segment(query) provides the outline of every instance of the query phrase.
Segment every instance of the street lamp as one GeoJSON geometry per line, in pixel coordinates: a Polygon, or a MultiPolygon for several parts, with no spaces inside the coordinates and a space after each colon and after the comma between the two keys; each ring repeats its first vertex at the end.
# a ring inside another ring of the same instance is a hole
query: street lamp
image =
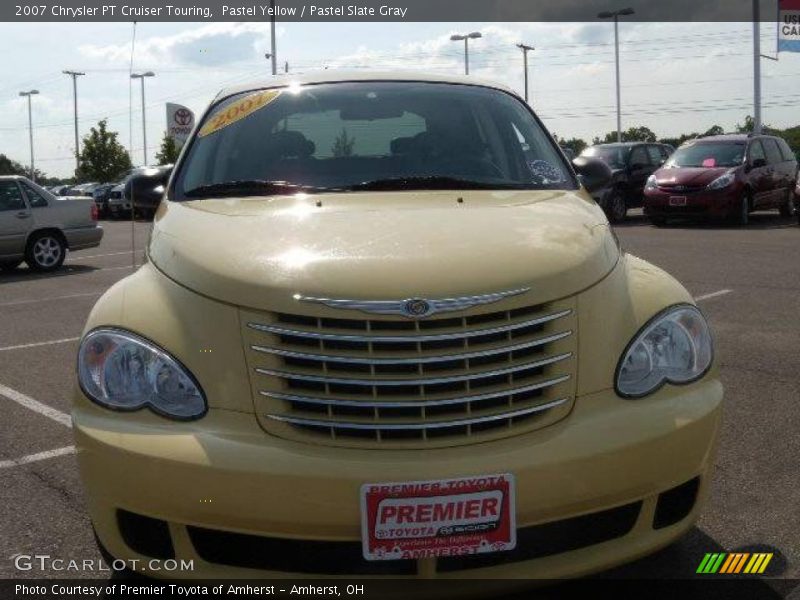
{"type": "Polygon", "coordinates": [[[619,17],[632,15],[636,12],[631,8],[626,8],[616,11],[606,11],[600,12],[597,16],[601,19],[614,18],[615,50],[616,74],[617,122],[617,141],[622,142],[621,113],[620,88],[620,71],[619,52],[618,25],[619,17]]]}
{"type": "Polygon", "coordinates": [[[524,73],[524,98],[527,103],[529,99],[528,86],[528,51],[532,51],[536,49],[532,46],[526,45],[522,43],[515,45],[523,51],[524,73]]]}
{"type": "Polygon", "coordinates": [[[153,77],[156,75],[151,71],[131,74],[131,79],[140,79],[141,83],[142,116],[143,130],[143,154],[144,160],[143,165],[147,166],[147,150],[146,127],[145,89],[144,82],[146,77],[153,77]]]}
{"type": "Polygon", "coordinates": [[[464,41],[464,54],[465,74],[468,75],[469,73],[469,64],[468,43],[469,39],[477,39],[482,37],[482,34],[479,32],[474,32],[462,35],[458,34],[452,35],[450,38],[451,41],[464,41]]]}
{"type": "Polygon", "coordinates": [[[79,150],[78,127],[78,115],[77,92],[77,77],[86,75],[82,72],[63,70],[63,74],[71,76],[73,85],[74,115],[74,126],[75,146],[76,168],[76,172],[79,167],[79,150]]]}
{"type": "Polygon", "coordinates": [[[28,106],[29,126],[30,162],[31,160],[30,169],[30,179],[35,182],[34,153],[32,129],[32,113],[31,96],[40,94],[38,90],[32,89],[34,90],[19,92],[19,96],[23,97],[27,97],[28,106]]]}

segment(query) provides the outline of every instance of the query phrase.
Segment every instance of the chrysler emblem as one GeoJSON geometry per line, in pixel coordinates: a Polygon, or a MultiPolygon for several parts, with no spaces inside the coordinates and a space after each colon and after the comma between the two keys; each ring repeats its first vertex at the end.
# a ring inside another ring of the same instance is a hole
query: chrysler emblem
{"type": "Polygon", "coordinates": [[[530,287],[480,295],[439,299],[432,299],[412,298],[401,300],[362,300],[319,298],[295,294],[294,299],[298,301],[322,304],[332,308],[350,310],[357,310],[362,312],[386,315],[398,315],[410,318],[423,318],[438,313],[465,310],[475,306],[494,303],[507,298],[529,292],[530,287]]]}

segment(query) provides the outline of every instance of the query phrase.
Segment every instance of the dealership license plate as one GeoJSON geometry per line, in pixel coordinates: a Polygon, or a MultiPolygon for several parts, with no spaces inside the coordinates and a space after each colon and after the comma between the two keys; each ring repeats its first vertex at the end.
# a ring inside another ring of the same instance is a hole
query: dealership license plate
{"type": "Polygon", "coordinates": [[[671,196],[669,199],[669,206],[686,206],[687,202],[686,196],[671,196]]]}
{"type": "Polygon", "coordinates": [[[442,480],[364,484],[361,488],[361,510],[363,555],[366,560],[391,560],[474,554],[512,550],[516,544],[514,481],[512,474],[497,474],[442,480]]]}

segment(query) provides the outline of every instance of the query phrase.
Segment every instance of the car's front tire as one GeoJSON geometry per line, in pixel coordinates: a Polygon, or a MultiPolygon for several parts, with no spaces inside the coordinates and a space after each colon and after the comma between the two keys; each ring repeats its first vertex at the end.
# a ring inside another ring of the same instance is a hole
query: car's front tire
{"type": "Polygon", "coordinates": [[[779,208],[780,215],[783,217],[791,217],[797,215],[797,201],[793,189],[789,189],[787,192],[787,196],[785,201],[779,208]]]}
{"type": "Polygon", "coordinates": [[[651,217],[650,219],[652,224],[656,227],[660,227],[658,228],[665,227],[667,224],[667,219],[664,217],[651,217]]]}
{"type": "Polygon", "coordinates": [[[750,202],[750,198],[749,193],[745,192],[741,196],[740,200],[736,204],[732,210],[730,215],[730,219],[733,225],[744,228],[749,224],[750,202]]]}
{"type": "Polygon", "coordinates": [[[625,220],[627,213],[627,206],[624,198],[620,192],[616,189],[611,191],[605,199],[604,206],[605,211],[610,222],[615,223],[619,223],[625,220]]]}
{"type": "Polygon", "coordinates": [[[35,233],[29,241],[25,253],[25,261],[32,270],[42,272],[49,272],[54,271],[61,267],[66,256],[66,244],[64,240],[58,233],[50,231],[35,233]]]}

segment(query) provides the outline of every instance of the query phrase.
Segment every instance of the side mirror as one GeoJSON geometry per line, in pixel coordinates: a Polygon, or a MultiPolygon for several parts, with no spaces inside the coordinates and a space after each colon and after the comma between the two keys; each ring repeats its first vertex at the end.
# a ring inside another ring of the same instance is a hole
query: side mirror
{"type": "Polygon", "coordinates": [[[580,156],[572,160],[573,167],[578,174],[581,182],[588,192],[591,193],[607,186],[612,181],[612,173],[611,169],[606,163],[599,159],[590,157],[580,156]]]}
{"type": "Polygon", "coordinates": [[[758,158],[753,160],[751,164],[751,168],[759,168],[767,166],[767,162],[766,159],[762,158],[758,158]]]}
{"type": "Polygon", "coordinates": [[[172,170],[172,165],[161,167],[150,167],[139,170],[130,176],[125,183],[124,194],[126,200],[132,200],[138,206],[156,206],[160,201],[163,195],[172,170]]]}

